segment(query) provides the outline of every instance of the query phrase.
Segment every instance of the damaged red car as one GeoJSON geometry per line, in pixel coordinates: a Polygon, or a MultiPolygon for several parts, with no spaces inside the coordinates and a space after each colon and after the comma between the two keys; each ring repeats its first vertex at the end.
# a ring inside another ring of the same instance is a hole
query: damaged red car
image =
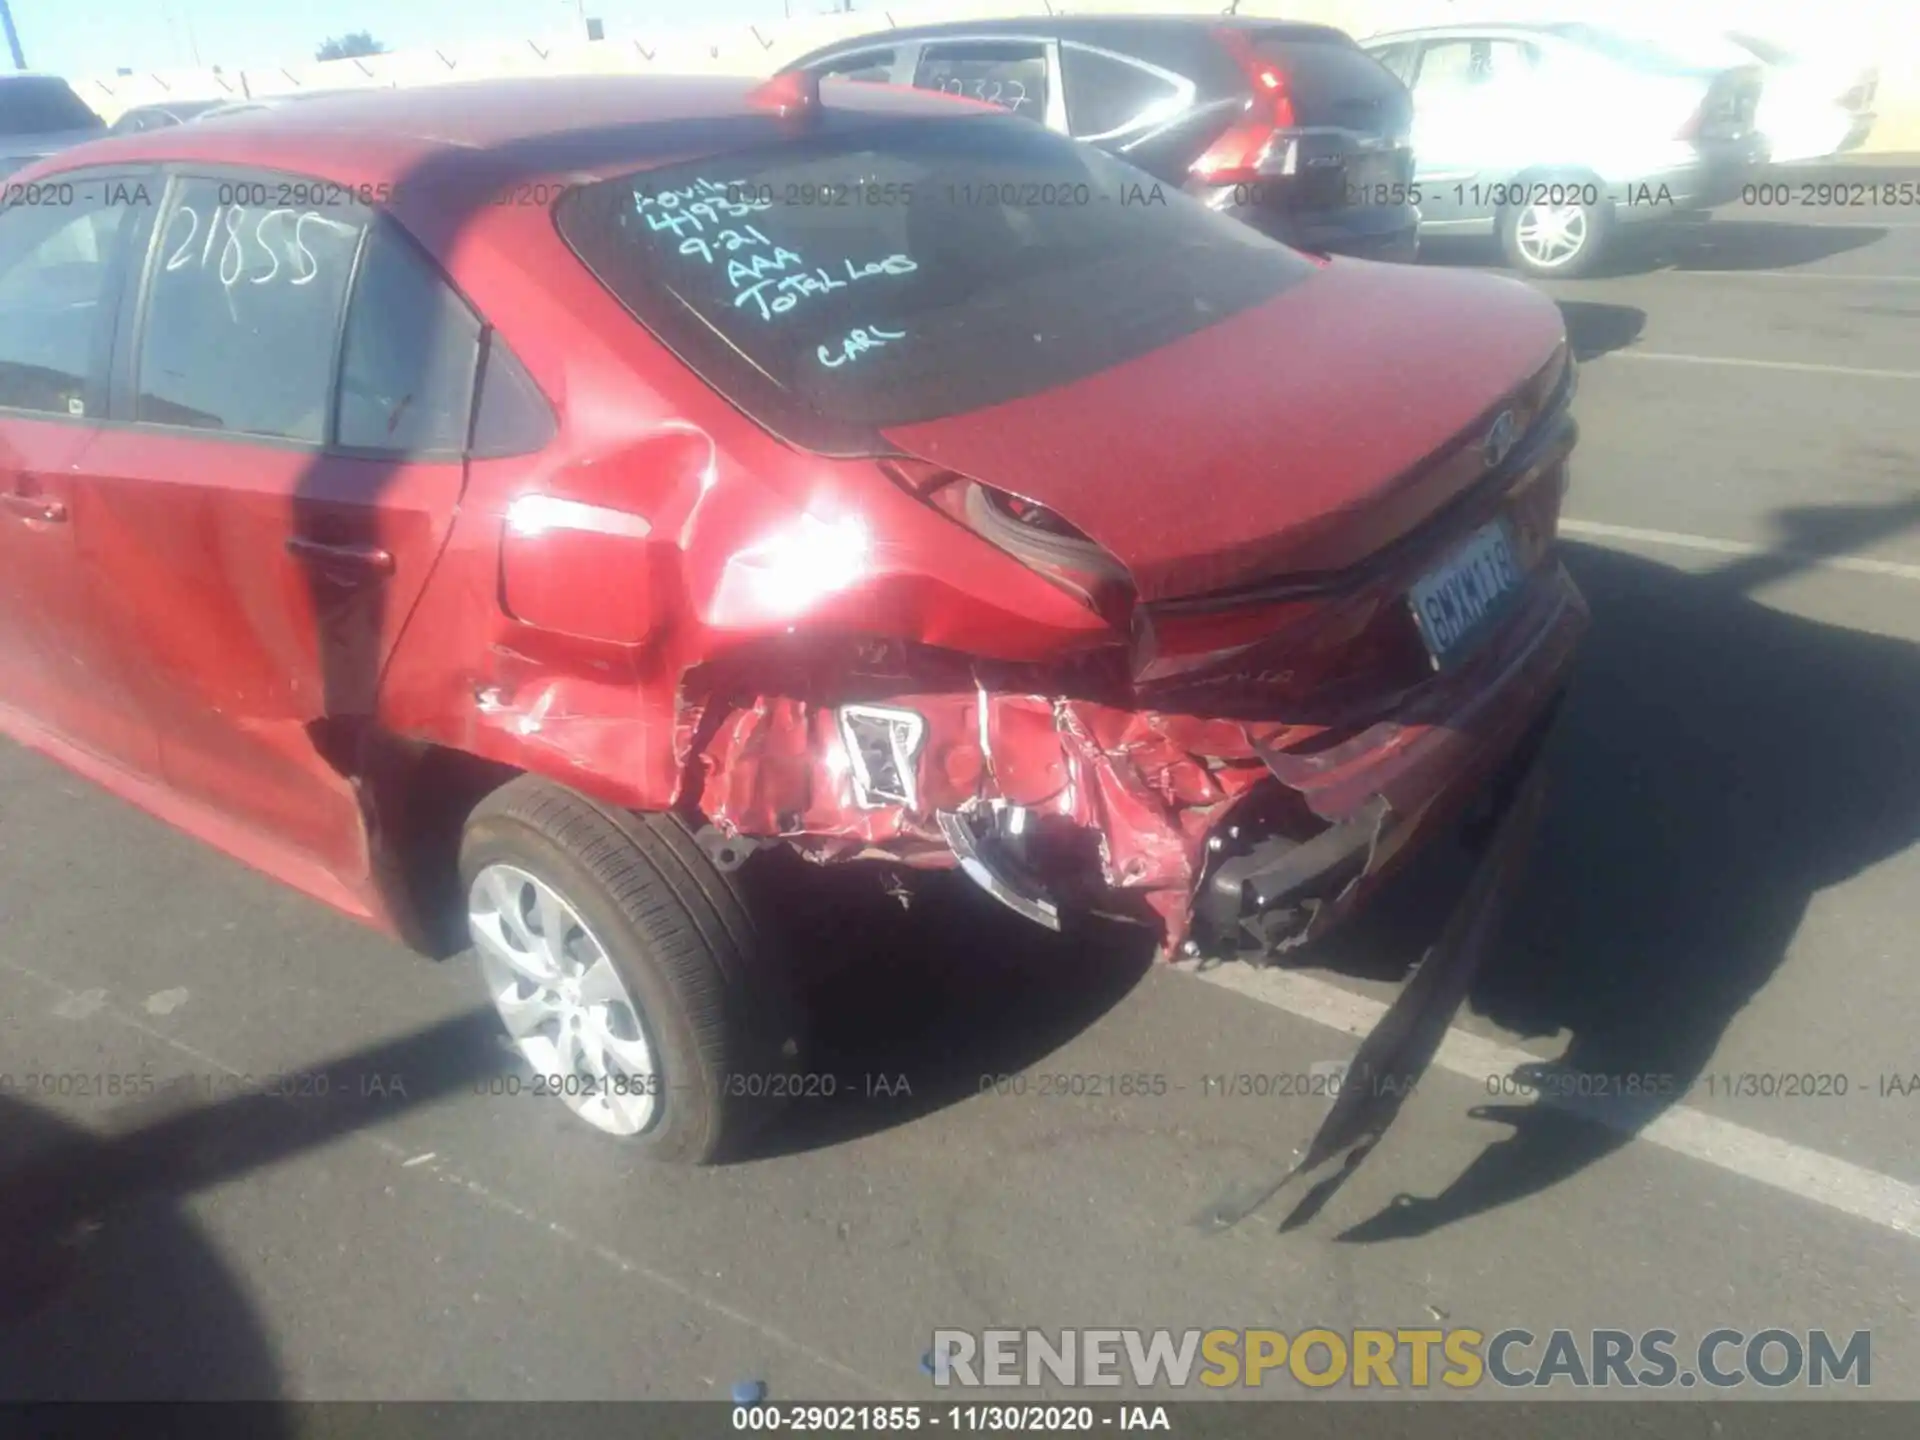
{"type": "Polygon", "coordinates": [[[1586,610],[1552,548],[1572,448],[1574,368],[1555,306],[1509,280],[1302,256],[1093,150],[989,107],[867,84],[581,77],[349,95],[84,147],[14,178],[61,201],[0,214],[0,728],[282,880],[426,946],[450,878],[493,1003],[527,1060],[583,1118],[666,1159],[709,1160],[738,1141],[777,1076],[806,1063],[791,988],[736,873],[766,846],[818,861],[954,868],[1040,926],[1092,911],[1153,926],[1170,954],[1263,957],[1307,941],[1352,907],[1422,838],[1517,785],[1563,690],[1586,610]]]}

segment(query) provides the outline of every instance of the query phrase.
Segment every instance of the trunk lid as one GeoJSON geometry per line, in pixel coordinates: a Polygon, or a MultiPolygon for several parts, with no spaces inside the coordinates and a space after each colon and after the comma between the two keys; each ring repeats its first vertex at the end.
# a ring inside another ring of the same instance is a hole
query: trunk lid
{"type": "Polygon", "coordinates": [[[1556,377],[1565,328],[1553,303],[1522,284],[1497,277],[1334,260],[1314,278],[1263,304],[1131,361],[1043,393],[951,418],[892,428],[885,435],[900,451],[1057,512],[1125,565],[1143,602],[1208,595],[1290,575],[1344,570],[1412,531],[1487,472],[1483,441],[1504,409],[1521,435],[1556,377]]]}

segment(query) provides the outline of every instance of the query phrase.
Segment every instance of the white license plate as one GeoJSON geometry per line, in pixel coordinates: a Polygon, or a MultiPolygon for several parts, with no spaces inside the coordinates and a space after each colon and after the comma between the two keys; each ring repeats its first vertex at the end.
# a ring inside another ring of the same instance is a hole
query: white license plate
{"type": "Polygon", "coordinates": [[[1521,585],[1522,571],[1505,521],[1494,521],[1478,530],[1442,564],[1410,588],[1408,600],[1434,664],[1444,664],[1474,639],[1504,599],[1521,585]]]}

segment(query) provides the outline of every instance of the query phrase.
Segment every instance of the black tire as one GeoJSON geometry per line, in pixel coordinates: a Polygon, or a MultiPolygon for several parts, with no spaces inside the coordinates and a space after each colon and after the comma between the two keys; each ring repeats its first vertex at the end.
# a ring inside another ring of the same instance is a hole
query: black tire
{"type": "Polygon", "coordinates": [[[651,1160],[699,1165],[734,1157],[779,1108],[800,1063],[799,1009],[776,957],[760,936],[735,876],[717,869],[678,817],[613,810],[539,777],[521,776],[485,797],[468,818],[459,855],[463,896],[486,864],[506,861],[560,892],[592,929],[645,1016],[663,1079],[658,1119],[625,1142],[651,1160]]]}
{"type": "Polygon", "coordinates": [[[1520,241],[1518,229],[1532,206],[1510,206],[1501,212],[1498,232],[1502,250],[1508,264],[1523,275],[1534,279],[1575,278],[1591,274],[1614,247],[1616,225],[1611,202],[1602,194],[1596,203],[1567,208],[1578,210],[1585,239],[1580,247],[1566,259],[1550,264],[1540,262],[1527,254],[1520,241]]]}

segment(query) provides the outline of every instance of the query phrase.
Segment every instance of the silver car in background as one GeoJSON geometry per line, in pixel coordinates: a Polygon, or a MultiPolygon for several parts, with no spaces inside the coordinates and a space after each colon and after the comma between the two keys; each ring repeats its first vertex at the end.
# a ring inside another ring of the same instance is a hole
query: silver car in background
{"type": "Polygon", "coordinates": [[[1734,198],[1767,154],[1756,120],[1764,73],[1753,57],[1727,43],[1683,47],[1589,23],[1447,25],[1374,35],[1361,43],[1410,88],[1414,99],[1415,202],[1421,210],[1421,235],[1497,235],[1511,265],[1535,277],[1564,277],[1590,272],[1612,248],[1623,227],[1687,217],[1734,198]]]}

